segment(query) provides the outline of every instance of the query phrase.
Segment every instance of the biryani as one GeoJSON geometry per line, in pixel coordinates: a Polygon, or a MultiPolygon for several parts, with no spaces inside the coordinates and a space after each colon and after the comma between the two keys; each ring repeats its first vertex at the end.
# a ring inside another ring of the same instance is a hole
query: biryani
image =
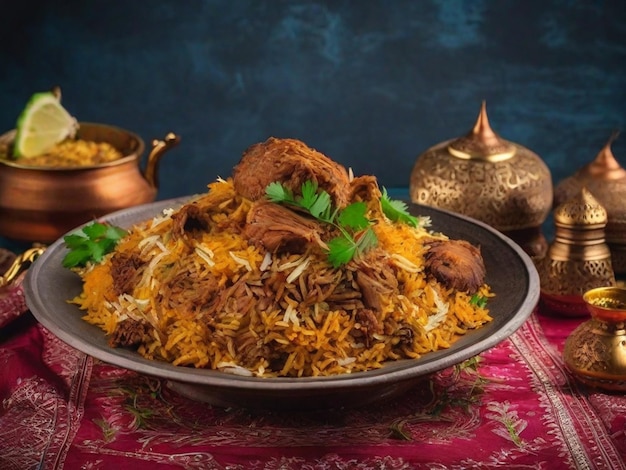
{"type": "Polygon", "coordinates": [[[485,281],[485,269],[479,247],[430,230],[428,218],[412,218],[397,201],[391,201],[372,175],[354,177],[350,171],[298,140],[271,138],[246,150],[229,179],[219,179],[208,185],[208,191],[134,226],[101,261],[77,270],[83,281],[82,293],[73,300],[85,313],[84,320],[103,329],[111,346],[135,348],[142,357],[182,366],[213,369],[247,376],[270,377],[303,377],[336,375],[376,369],[391,361],[420,358],[424,354],[446,348],[461,336],[491,321],[487,300],[494,295],[485,281]]]}

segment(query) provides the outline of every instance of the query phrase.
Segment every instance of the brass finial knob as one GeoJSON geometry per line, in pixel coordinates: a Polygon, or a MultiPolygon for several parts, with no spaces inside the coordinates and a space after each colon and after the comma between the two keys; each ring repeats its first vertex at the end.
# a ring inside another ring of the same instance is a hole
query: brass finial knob
{"type": "Polygon", "coordinates": [[[486,110],[486,102],[483,100],[477,120],[472,130],[466,135],[458,138],[450,143],[448,147],[450,154],[458,158],[467,159],[477,159],[495,162],[505,160],[514,156],[516,150],[513,144],[501,138],[494,132],[490,126],[486,110]]]}

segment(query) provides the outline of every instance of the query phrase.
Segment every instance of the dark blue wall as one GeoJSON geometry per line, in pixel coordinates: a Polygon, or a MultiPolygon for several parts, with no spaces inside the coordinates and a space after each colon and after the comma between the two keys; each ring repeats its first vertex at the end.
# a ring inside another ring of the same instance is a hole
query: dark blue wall
{"type": "MultiPolygon", "coordinates": [[[[623,129],[626,121],[626,5],[625,1],[505,0],[390,0],[378,1],[126,0],[5,1],[0,16],[0,129],[9,130],[31,93],[61,85],[64,105],[81,120],[113,123],[136,131],[148,141],[173,130],[182,137],[181,145],[163,158],[159,199],[202,191],[217,176],[228,176],[245,148],[270,136],[299,138],[359,173],[375,173],[386,187],[406,187],[416,155],[440,141],[467,133],[474,123],[482,100],[486,99],[492,128],[505,138],[524,144],[544,157],[557,182],[594,157],[615,129],[623,129]]],[[[626,135],[612,145],[617,158],[626,165],[626,135]]]]}

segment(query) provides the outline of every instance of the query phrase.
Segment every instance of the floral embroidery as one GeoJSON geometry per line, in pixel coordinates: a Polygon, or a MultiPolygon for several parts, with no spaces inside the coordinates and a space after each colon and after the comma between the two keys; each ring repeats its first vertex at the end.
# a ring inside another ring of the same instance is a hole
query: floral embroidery
{"type": "Polygon", "coordinates": [[[528,423],[524,420],[519,418],[516,411],[511,409],[511,404],[507,401],[504,402],[491,402],[487,404],[487,409],[493,413],[486,414],[486,417],[502,424],[504,427],[497,427],[493,429],[494,433],[506,439],[510,440],[518,446],[522,448],[523,442],[520,435],[526,427],[528,423]]]}

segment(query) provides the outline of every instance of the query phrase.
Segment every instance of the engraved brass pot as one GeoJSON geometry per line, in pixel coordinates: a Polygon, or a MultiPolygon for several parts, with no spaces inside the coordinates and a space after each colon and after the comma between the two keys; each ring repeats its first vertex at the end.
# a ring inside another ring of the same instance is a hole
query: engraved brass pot
{"type": "MultiPolygon", "coordinates": [[[[145,144],[139,136],[129,131],[108,125],[92,123],[80,123],[78,137],[85,140],[109,142],[125,156],[118,160],[88,167],[56,168],[32,167],[20,165],[18,161],[0,160],[0,235],[14,240],[47,243],[53,241],[79,225],[114,211],[150,202],[156,198],[158,187],[158,164],[165,151],[178,143],[179,137],[170,132],[163,141],[155,140],[143,172],[140,166],[145,144]]],[[[0,146],[10,146],[15,136],[15,129],[0,136],[0,146]]]]}
{"type": "Polygon", "coordinates": [[[588,189],[605,208],[607,212],[606,240],[611,250],[613,266],[616,274],[621,275],[626,275],[626,203],[626,169],[620,166],[610,147],[617,135],[613,135],[592,161],[581,167],[572,175],[559,182],[554,188],[554,203],[558,205],[569,198],[584,186],[588,189]]]}
{"type": "Polygon", "coordinates": [[[525,147],[501,138],[490,127],[484,101],[473,129],[467,135],[440,143],[428,149],[417,158],[410,177],[410,197],[413,202],[445,209],[472,217],[486,223],[511,237],[531,256],[544,256],[548,243],[539,228],[548,215],[552,206],[553,189],[550,170],[539,156],[525,147]]]}
{"type": "Polygon", "coordinates": [[[619,391],[626,391],[626,289],[619,287],[602,287],[593,289],[585,293],[583,297],[591,315],[591,319],[578,326],[566,340],[564,347],[564,362],[578,380],[588,385],[608,390],[619,391]],[[601,302],[608,302],[608,306],[600,306],[601,302]]]}

